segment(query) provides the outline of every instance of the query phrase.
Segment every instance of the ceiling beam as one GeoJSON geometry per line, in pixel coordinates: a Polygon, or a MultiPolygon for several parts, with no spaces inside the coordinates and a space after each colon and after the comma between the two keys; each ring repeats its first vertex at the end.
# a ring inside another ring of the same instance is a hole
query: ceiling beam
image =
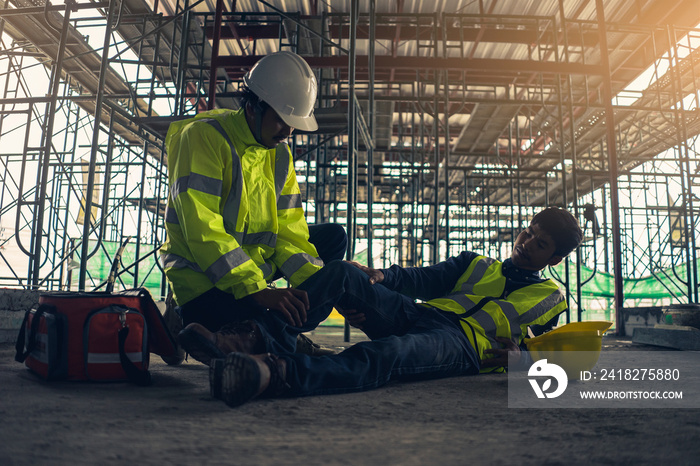
{"type": "MultiPolygon", "coordinates": [[[[587,64],[546,62],[530,60],[483,59],[447,58],[438,57],[379,56],[375,57],[375,70],[387,69],[422,70],[457,70],[477,73],[487,71],[508,72],[514,74],[534,72],[538,73],[561,74],[599,75],[603,72],[600,66],[587,64]]],[[[344,69],[348,67],[347,56],[330,56],[328,57],[303,57],[312,68],[329,68],[344,69]]],[[[243,56],[220,57],[220,66],[233,70],[237,69],[246,70],[255,64],[263,56],[243,56]]],[[[368,56],[357,56],[356,69],[368,69],[368,56]]]]}
{"type": "MultiPolygon", "coordinates": [[[[533,45],[537,43],[548,44],[554,44],[554,36],[551,31],[542,33],[534,30],[500,29],[490,26],[457,28],[452,26],[444,26],[445,39],[454,42],[478,42],[533,45]]],[[[430,40],[432,36],[433,26],[415,26],[399,23],[389,25],[376,25],[376,35],[375,40],[384,40],[391,41],[430,40]]],[[[279,24],[267,24],[255,26],[236,26],[240,37],[247,38],[251,40],[278,39],[281,32],[279,24]]],[[[595,31],[581,33],[571,34],[568,39],[569,44],[573,46],[593,46],[599,42],[595,31]]],[[[331,26],[329,30],[329,39],[336,41],[348,38],[350,33],[349,25],[331,26]]],[[[357,30],[357,39],[366,40],[370,38],[368,26],[360,25],[357,30]]],[[[206,34],[209,39],[213,39],[213,27],[207,27],[206,34]]],[[[229,32],[222,32],[222,39],[232,39],[235,37],[229,32]]]]}

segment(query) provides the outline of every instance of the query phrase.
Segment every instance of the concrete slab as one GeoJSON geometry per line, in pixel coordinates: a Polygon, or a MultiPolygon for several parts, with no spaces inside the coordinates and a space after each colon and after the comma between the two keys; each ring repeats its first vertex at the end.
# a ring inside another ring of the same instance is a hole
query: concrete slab
{"type": "Polygon", "coordinates": [[[626,336],[632,337],[636,328],[652,328],[656,325],[663,323],[663,308],[660,306],[654,306],[652,307],[646,307],[626,308],[622,310],[622,314],[624,321],[624,331],[626,336]]]}
{"type": "Polygon", "coordinates": [[[682,350],[700,350],[700,330],[692,327],[682,326],[672,326],[662,326],[651,328],[635,328],[632,341],[635,343],[651,345],[682,350]]]}
{"type": "MultiPolygon", "coordinates": [[[[515,409],[507,407],[507,375],[499,374],[393,384],[369,392],[301,398],[256,400],[234,410],[209,397],[208,368],[191,360],[179,366],[167,366],[154,356],[151,365],[155,385],[144,388],[124,383],[96,384],[63,382],[43,383],[13,359],[13,346],[0,344],[0,465],[109,465],[276,464],[302,465],[535,464],[695,464],[700,453],[700,410],[666,409],[515,409]]],[[[649,348],[624,339],[604,338],[604,351],[636,351],[649,348]]],[[[339,348],[346,346],[339,334],[314,335],[314,341],[339,348]]]]}

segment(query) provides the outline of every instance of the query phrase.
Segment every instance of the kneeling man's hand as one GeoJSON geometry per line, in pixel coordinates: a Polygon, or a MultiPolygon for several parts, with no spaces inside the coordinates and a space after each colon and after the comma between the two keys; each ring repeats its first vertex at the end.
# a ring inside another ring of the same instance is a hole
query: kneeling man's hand
{"type": "Polygon", "coordinates": [[[287,321],[293,326],[300,327],[307,319],[307,311],[310,307],[308,296],[305,291],[292,288],[280,288],[276,289],[266,288],[249,296],[259,305],[270,310],[280,312],[287,321]]]}

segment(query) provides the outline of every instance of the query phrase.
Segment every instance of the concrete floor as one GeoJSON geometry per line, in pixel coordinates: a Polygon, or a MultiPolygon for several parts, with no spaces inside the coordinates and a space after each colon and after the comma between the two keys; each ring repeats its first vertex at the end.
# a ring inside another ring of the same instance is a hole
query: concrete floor
{"type": "MultiPolygon", "coordinates": [[[[151,362],[154,384],[146,389],[125,383],[93,384],[67,382],[42,383],[13,358],[14,350],[11,344],[0,344],[0,465],[122,464],[242,464],[366,465],[385,464],[697,464],[700,456],[700,409],[515,409],[507,407],[507,375],[485,375],[410,383],[397,383],[369,392],[330,396],[255,401],[233,410],[209,396],[207,367],[192,361],[176,366],[167,366],[155,355],[151,362]]],[[[631,351],[646,349],[625,339],[605,337],[604,351],[631,351]]],[[[339,334],[315,334],[314,341],[340,348],[347,345],[339,334]]]]}

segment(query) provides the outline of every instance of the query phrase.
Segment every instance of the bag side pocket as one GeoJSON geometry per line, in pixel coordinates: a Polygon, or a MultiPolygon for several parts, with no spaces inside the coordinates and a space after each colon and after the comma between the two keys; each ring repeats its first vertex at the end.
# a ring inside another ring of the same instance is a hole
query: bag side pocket
{"type": "Polygon", "coordinates": [[[87,380],[98,381],[130,381],[138,383],[133,377],[134,368],[137,373],[148,373],[149,356],[147,342],[147,331],[146,322],[143,315],[137,311],[121,306],[112,305],[105,308],[94,311],[89,315],[85,322],[83,339],[84,347],[85,376],[87,380]],[[120,349],[120,334],[122,340],[120,349]]]}
{"type": "Polygon", "coordinates": [[[27,311],[16,345],[17,352],[15,359],[20,362],[24,362],[27,367],[41,377],[47,380],[61,380],[67,378],[68,363],[67,346],[67,329],[65,316],[57,312],[53,306],[42,305],[37,309],[27,311]]]}

